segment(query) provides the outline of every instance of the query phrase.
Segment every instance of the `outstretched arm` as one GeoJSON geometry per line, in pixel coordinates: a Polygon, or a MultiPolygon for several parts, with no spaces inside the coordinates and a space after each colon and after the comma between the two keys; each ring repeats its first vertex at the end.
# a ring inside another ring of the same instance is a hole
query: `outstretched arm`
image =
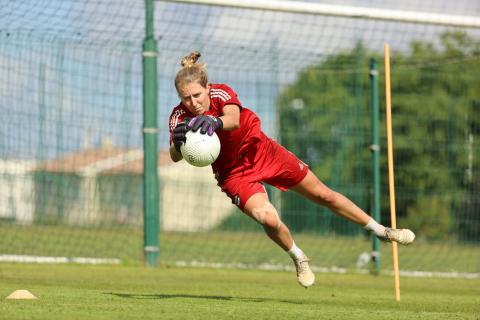
{"type": "Polygon", "coordinates": [[[223,107],[223,115],[219,117],[222,121],[223,123],[223,130],[227,130],[228,131],[236,129],[240,127],[240,107],[237,105],[232,104],[228,104],[223,107]]]}

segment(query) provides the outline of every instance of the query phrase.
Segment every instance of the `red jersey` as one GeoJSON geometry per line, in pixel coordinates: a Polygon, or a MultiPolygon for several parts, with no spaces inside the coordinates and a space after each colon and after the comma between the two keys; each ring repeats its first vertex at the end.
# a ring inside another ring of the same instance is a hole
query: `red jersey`
{"type": "MultiPolygon", "coordinates": [[[[242,106],[236,93],[226,84],[210,84],[210,109],[203,114],[218,117],[223,116],[223,107],[231,103],[240,107],[240,128],[231,131],[223,130],[217,132],[219,138],[221,143],[221,150],[218,158],[212,165],[213,170],[219,179],[225,178],[237,170],[234,169],[242,165],[242,158],[246,153],[254,148],[260,147],[265,139],[268,139],[261,130],[261,123],[259,117],[252,111],[242,106]]],[[[176,125],[184,119],[196,117],[181,103],[173,109],[169,120],[170,138],[170,144],[172,141],[172,132],[176,125]]]]}

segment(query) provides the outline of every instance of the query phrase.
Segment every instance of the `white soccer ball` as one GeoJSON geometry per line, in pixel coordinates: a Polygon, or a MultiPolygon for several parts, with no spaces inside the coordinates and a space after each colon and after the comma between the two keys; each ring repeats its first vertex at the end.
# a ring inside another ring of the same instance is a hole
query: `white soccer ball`
{"type": "Polygon", "coordinates": [[[201,134],[199,129],[195,132],[190,130],[186,134],[186,142],[182,144],[180,148],[183,158],[190,164],[194,166],[201,167],[207,166],[213,163],[217,158],[220,152],[220,141],[215,131],[211,137],[207,134],[201,134]]]}

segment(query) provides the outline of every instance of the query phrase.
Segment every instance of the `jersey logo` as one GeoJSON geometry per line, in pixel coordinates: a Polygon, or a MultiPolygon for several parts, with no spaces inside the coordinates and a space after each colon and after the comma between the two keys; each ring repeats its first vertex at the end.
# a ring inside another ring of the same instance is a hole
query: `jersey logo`
{"type": "Polygon", "coordinates": [[[169,122],[170,130],[171,131],[177,126],[179,117],[185,113],[185,111],[181,109],[177,109],[173,114],[170,119],[170,124],[169,122]]]}
{"type": "Polygon", "coordinates": [[[231,99],[231,98],[230,94],[225,91],[221,89],[213,89],[213,87],[210,91],[210,94],[211,98],[219,98],[224,102],[231,99]]]}

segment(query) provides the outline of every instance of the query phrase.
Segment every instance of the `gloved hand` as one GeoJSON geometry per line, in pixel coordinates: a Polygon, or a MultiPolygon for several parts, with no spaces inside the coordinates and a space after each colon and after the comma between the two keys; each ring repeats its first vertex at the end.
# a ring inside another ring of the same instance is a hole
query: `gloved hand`
{"type": "Polygon", "coordinates": [[[174,144],[176,150],[180,153],[180,146],[184,143],[186,142],[186,134],[190,129],[190,127],[186,125],[190,120],[190,118],[186,118],[188,119],[185,119],[179,123],[177,125],[173,130],[172,133],[172,140],[174,144]]]}
{"type": "Polygon", "coordinates": [[[220,118],[212,117],[204,115],[199,115],[189,121],[188,126],[189,127],[195,132],[200,128],[200,133],[203,134],[208,133],[209,136],[213,135],[213,133],[217,130],[221,130],[223,127],[223,122],[220,118]]]}

